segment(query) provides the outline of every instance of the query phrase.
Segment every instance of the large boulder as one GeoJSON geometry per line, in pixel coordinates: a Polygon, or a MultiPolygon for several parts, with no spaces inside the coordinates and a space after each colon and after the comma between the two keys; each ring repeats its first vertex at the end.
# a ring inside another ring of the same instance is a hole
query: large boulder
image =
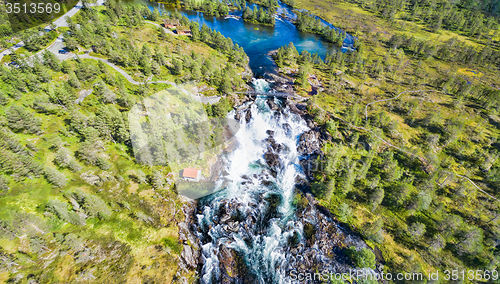
{"type": "Polygon", "coordinates": [[[267,103],[269,107],[272,111],[276,111],[279,110],[279,106],[271,99],[267,99],[267,103]]]}
{"type": "Polygon", "coordinates": [[[311,130],[307,131],[300,135],[299,142],[298,149],[297,149],[300,155],[305,155],[318,154],[321,152],[320,148],[320,144],[318,139],[319,137],[319,133],[315,131],[311,130]]]}

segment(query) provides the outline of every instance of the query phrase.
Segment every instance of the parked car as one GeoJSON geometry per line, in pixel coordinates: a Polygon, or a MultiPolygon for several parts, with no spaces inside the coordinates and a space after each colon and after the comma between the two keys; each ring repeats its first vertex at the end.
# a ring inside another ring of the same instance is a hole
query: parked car
{"type": "Polygon", "coordinates": [[[62,49],[57,52],[60,54],[65,54],[69,52],[69,51],[65,49],[62,49]]]}

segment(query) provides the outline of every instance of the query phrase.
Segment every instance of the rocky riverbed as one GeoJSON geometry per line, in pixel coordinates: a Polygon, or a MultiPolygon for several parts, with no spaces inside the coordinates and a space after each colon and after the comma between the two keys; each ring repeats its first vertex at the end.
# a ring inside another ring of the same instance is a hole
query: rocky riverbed
{"type": "MultiPolygon", "coordinates": [[[[261,107],[267,109],[279,122],[279,129],[266,129],[259,146],[263,149],[262,162],[256,161],[263,171],[244,174],[239,177],[238,190],[242,190],[248,198],[230,194],[218,196],[209,204],[204,200],[186,204],[183,209],[186,219],[179,224],[179,235],[184,247],[182,254],[183,265],[189,269],[197,269],[201,283],[270,283],[287,282],[289,274],[322,271],[339,272],[347,272],[354,266],[346,256],[345,249],[351,246],[358,248],[366,247],[364,241],[356,234],[341,226],[327,210],[319,206],[310,192],[309,184],[312,180],[313,164],[321,154],[321,142],[332,138],[315,124],[305,111],[305,105],[271,99],[267,99],[261,107]],[[298,174],[293,177],[290,197],[280,191],[280,183],[276,181],[283,178],[283,173],[289,170],[291,152],[301,157],[299,163],[305,171],[303,175],[298,174]],[[288,122],[292,115],[300,116],[301,124],[308,128],[299,135],[298,140],[294,144],[280,143],[283,135],[291,135],[297,126],[288,122]],[[284,209],[289,198],[293,199],[291,212],[284,209]],[[269,240],[273,235],[277,240],[269,240]]],[[[251,102],[233,114],[236,120],[247,125],[260,118],[254,115],[260,115],[251,102]]]]}

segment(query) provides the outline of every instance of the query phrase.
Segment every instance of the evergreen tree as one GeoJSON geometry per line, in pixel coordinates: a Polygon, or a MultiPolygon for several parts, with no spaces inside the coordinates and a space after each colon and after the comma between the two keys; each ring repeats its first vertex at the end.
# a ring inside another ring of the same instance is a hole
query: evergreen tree
{"type": "Polygon", "coordinates": [[[372,206],[372,212],[381,204],[384,198],[384,189],[381,187],[377,187],[371,194],[369,198],[370,201],[372,206]]]}
{"type": "Polygon", "coordinates": [[[47,167],[44,172],[46,178],[49,182],[50,183],[57,187],[64,187],[67,183],[67,179],[65,175],[57,170],[53,168],[47,167]]]}

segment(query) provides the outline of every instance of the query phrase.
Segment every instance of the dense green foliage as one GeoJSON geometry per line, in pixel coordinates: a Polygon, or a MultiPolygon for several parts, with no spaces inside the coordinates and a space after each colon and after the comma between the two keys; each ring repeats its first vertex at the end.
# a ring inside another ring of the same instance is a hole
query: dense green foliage
{"type": "MultiPolygon", "coordinates": [[[[168,87],[167,85],[135,85],[100,60],[75,58],[60,62],[52,53],[45,51],[39,57],[13,58],[18,67],[0,67],[0,208],[0,252],[1,262],[0,281],[35,281],[39,283],[82,282],[98,279],[111,279],[118,283],[164,279],[171,282],[176,274],[192,280],[193,271],[177,271],[177,262],[184,245],[178,241],[177,221],[184,218],[173,184],[169,166],[143,166],[136,162],[129,132],[128,112],[137,102],[168,87]],[[156,269],[142,270],[144,265],[152,265],[156,269]]],[[[160,21],[161,17],[136,6],[118,6],[110,1],[107,6],[97,9],[83,9],[68,21],[70,34],[65,34],[65,41],[72,50],[93,48],[91,55],[107,58],[138,80],[153,75],[159,80],[192,81],[214,94],[228,94],[245,83],[239,74],[246,67],[248,60],[242,49],[220,34],[179,17],[184,24],[192,27],[193,37],[176,37],[148,23],[144,18],[160,21]]],[[[224,98],[219,103],[205,107],[211,116],[222,117],[232,109],[232,100],[224,98]]],[[[206,136],[213,140],[220,139],[220,130],[208,131],[206,136]]]]}
{"type": "MultiPolygon", "coordinates": [[[[202,12],[208,15],[212,15],[216,17],[227,16],[230,10],[228,4],[230,3],[225,3],[222,1],[212,0],[202,1],[190,0],[182,1],[186,9],[191,9],[202,12]]],[[[235,1],[234,5],[240,5],[239,1],[235,1]]]]}
{"type": "Polygon", "coordinates": [[[389,0],[365,1],[352,0],[352,2],[358,3],[365,8],[380,13],[381,16],[389,20],[394,20],[398,13],[404,13],[404,19],[411,21],[420,21],[428,26],[431,30],[436,31],[442,28],[444,29],[463,32],[469,36],[479,38],[484,37],[488,37],[492,31],[498,32],[498,21],[500,14],[500,5],[498,1],[492,0],[481,1],[475,0],[471,0],[451,1],[447,0],[437,1],[421,0],[411,1],[393,1],[389,0]]]}
{"type": "Polygon", "coordinates": [[[312,33],[319,34],[327,40],[341,47],[345,38],[345,32],[338,30],[327,25],[321,22],[321,19],[314,15],[311,15],[308,11],[297,12],[297,19],[294,23],[299,31],[308,32],[312,33]]]}
{"type": "Polygon", "coordinates": [[[260,9],[256,6],[254,6],[253,11],[250,7],[246,6],[243,11],[242,18],[246,21],[255,22],[268,25],[273,25],[275,24],[275,20],[274,16],[275,10],[274,8],[269,8],[265,9],[261,6],[260,9]]]}
{"type": "MultiPolygon", "coordinates": [[[[421,7],[435,3],[439,8],[444,2],[400,1],[356,1],[362,8],[379,11],[376,29],[394,27],[387,36],[369,31],[375,19],[360,9],[349,10],[345,22],[350,21],[351,32],[357,32],[356,50],[350,53],[332,52],[323,59],[305,52],[299,54],[293,44],[278,49],[274,57],[282,73],[293,78],[295,91],[315,95],[308,105],[308,112],[320,127],[325,139],[322,157],[318,157],[319,170],[315,172],[311,191],[340,221],[350,224],[370,244],[379,248],[386,262],[385,272],[421,272],[450,269],[497,269],[500,262],[497,252],[497,240],[500,230],[498,201],[488,195],[498,198],[500,189],[498,181],[500,149],[497,141],[500,137],[499,123],[500,105],[498,68],[499,49],[494,44],[498,28],[495,24],[481,32],[469,32],[471,23],[483,18],[485,26],[489,22],[496,23],[495,15],[465,9],[460,3],[455,9],[461,13],[474,16],[467,19],[469,28],[457,30],[444,25],[437,31],[443,34],[446,28],[446,39],[438,40],[405,30],[407,12],[417,2],[421,7]],[[383,9],[390,7],[402,7],[393,20],[384,18],[383,9]],[[394,100],[367,105],[382,99],[394,100]],[[415,91],[396,98],[403,91],[415,91]]],[[[312,16],[307,16],[309,30],[321,24],[312,16]]],[[[343,2],[339,13],[353,8],[343,2]]]]}
{"type": "Polygon", "coordinates": [[[373,252],[369,249],[366,248],[362,248],[358,250],[354,247],[350,247],[352,248],[347,249],[347,254],[349,257],[358,268],[375,268],[375,256],[373,252]]]}

